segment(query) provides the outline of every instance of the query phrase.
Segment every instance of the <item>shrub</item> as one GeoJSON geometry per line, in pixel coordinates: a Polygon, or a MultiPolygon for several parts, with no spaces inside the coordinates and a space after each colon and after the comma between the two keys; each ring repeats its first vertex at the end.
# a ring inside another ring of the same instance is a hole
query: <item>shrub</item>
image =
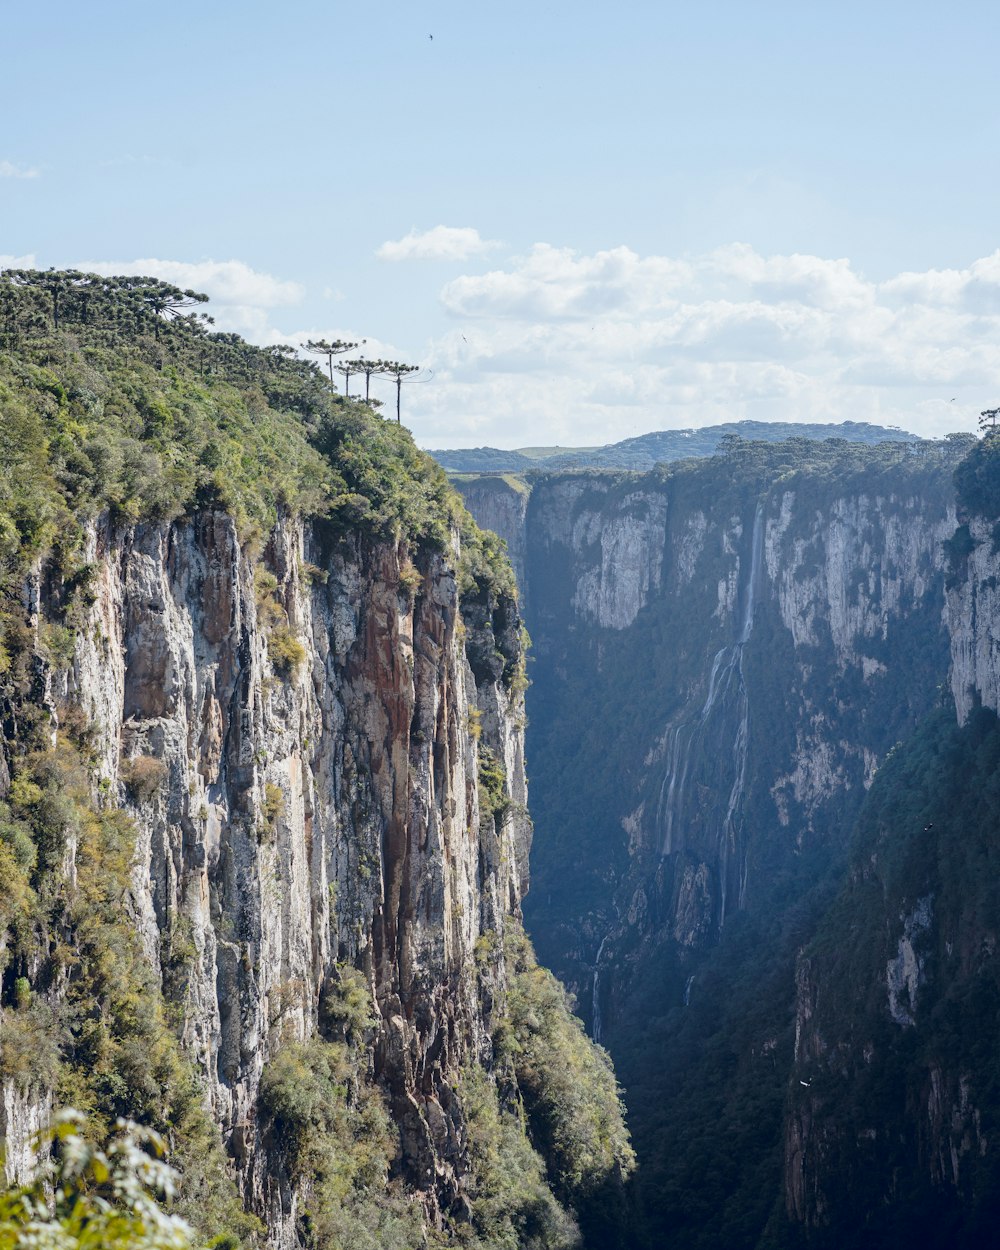
{"type": "Polygon", "coordinates": [[[163,761],[155,757],[147,755],[141,755],[122,761],[119,775],[135,801],[139,803],[147,802],[155,796],[167,779],[168,769],[163,761]]]}
{"type": "Polygon", "coordinates": [[[183,1220],[164,1211],[162,1204],[176,1193],[176,1173],[161,1161],[165,1146],[160,1135],[131,1123],[119,1123],[116,1136],[102,1150],[87,1139],[83,1117],[74,1112],[62,1112],[38,1146],[54,1145],[32,1183],[0,1193],[0,1249],[34,1246],[74,1250],[183,1250],[193,1246],[193,1229],[183,1220]]]}
{"type": "Polygon", "coordinates": [[[388,1182],[389,1164],[399,1145],[381,1092],[366,1082],[361,1069],[361,1055],[354,1047],[314,1039],[308,1043],[284,1045],[264,1070],[260,1087],[260,1106],[263,1120],[288,1148],[293,1175],[311,1191],[313,1200],[301,1216],[300,1236],[307,1247],[350,1246],[352,1250],[403,1250],[424,1242],[422,1207],[408,1198],[398,1184],[388,1182]]]}
{"type": "Polygon", "coordinates": [[[421,573],[411,561],[405,560],[401,565],[399,573],[399,583],[401,591],[411,601],[422,587],[424,578],[421,573]]]}
{"type": "Polygon", "coordinates": [[[524,1097],[532,1140],[546,1160],[554,1190],[561,1199],[573,1204],[588,1196],[608,1180],[627,1175],[636,1165],[625,1122],[623,1108],[610,1059],[605,1051],[587,1038],[580,1020],[573,1013],[569,995],[552,974],[537,964],[532,948],[524,935],[512,930],[507,942],[513,969],[506,1014],[495,1039],[500,1054],[512,1063],[518,1085],[524,1097]]]}
{"type": "Polygon", "coordinates": [[[262,813],[269,826],[273,828],[279,820],[284,810],[284,793],[280,786],[266,782],[264,799],[262,805],[262,813]]]}
{"type": "Polygon", "coordinates": [[[270,660],[276,671],[286,677],[293,675],[306,660],[307,653],[304,645],[287,626],[279,626],[273,630],[268,639],[267,647],[270,660]]]}
{"type": "Polygon", "coordinates": [[[478,768],[480,807],[483,814],[496,818],[502,817],[510,805],[505,768],[499,757],[490,749],[480,742],[478,748],[478,768]]]}
{"type": "Polygon", "coordinates": [[[325,1036],[334,1041],[343,1041],[356,1047],[363,1045],[378,1022],[369,985],[363,974],[349,965],[337,965],[334,974],[324,985],[319,1007],[320,1024],[325,1036]]]}
{"type": "Polygon", "coordinates": [[[500,1109],[495,1085],[482,1069],[470,1067],[464,1070],[458,1087],[467,1128],[472,1175],[469,1188],[473,1228],[489,1250],[518,1250],[526,1245],[541,1250],[568,1250],[579,1245],[579,1232],[571,1216],[560,1206],[545,1181],[544,1162],[530,1144],[517,1111],[500,1109]]]}

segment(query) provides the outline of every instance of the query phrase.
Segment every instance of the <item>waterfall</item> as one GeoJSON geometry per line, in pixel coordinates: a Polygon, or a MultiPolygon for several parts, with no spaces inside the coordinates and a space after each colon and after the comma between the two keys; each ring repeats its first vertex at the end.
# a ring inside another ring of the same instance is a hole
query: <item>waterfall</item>
{"type": "Polygon", "coordinates": [[[695,980],[695,974],[692,973],[687,979],[684,991],[683,1000],[684,1006],[688,1008],[690,1001],[690,996],[692,987],[695,980]]]}
{"type": "Polygon", "coordinates": [[[738,907],[744,904],[746,885],[746,863],[741,841],[749,739],[749,704],[743,668],[743,651],[752,634],[759,594],[764,535],[763,502],[759,502],[755,512],[738,638],[715,652],[704,702],[697,717],[677,722],[668,730],[666,771],[660,789],[657,814],[662,858],[673,854],[677,848],[675,843],[684,826],[687,786],[691,769],[703,768],[711,787],[721,798],[727,778],[731,776],[727,802],[716,836],[719,871],[719,927],[724,923],[728,901],[730,855],[740,854],[738,881],[738,907]]]}
{"type": "Polygon", "coordinates": [[[601,1039],[602,1025],[602,1018],[600,1000],[600,963],[609,934],[605,934],[601,941],[596,955],[592,994],[592,1037],[595,1042],[599,1043],[601,1039]]]}

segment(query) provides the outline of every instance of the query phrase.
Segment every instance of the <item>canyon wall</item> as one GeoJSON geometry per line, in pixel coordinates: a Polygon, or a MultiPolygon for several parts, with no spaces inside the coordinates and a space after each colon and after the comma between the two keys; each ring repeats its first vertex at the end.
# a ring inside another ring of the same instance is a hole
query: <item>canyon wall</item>
{"type": "MultiPolygon", "coordinates": [[[[823,1222],[791,1196],[813,1182],[796,1179],[796,1109],[815,1074],[798,1070],[812,965],[799,955],[815,936],[844,879],[855,822],[885,757],[949,699],[949,676],[992,664],[986,624],[963,642],[953,620],[970,620],[969,596],[991,594],[987,570],[975,592],[955,583],[953,469],[967,444],[852,450],[830,444],[766,450],[745,445],[715,459],[646,474],[556,474],[535,480],[525,522],[528,623],[534,646],[528,702],[534,814],[545,835],[536,842],[526,918],[541,955],[577,991],[579,1011],[613,1055],[624,1084],[642,1168],[636,1181],[645,1216],[635,1242],[654,1246],[666,1233],[677,1246],[792,1244],[802,1224],[816,1232],[823,1222]]],[[[902,1020],[918,969],[927,903],[912,899],[881,965],[883,998],[902,1020]]]]}
{"type": "MultiPolygon", "coordinates": [[[[206,511],[186,521],[128,526],[101,520],[87,530],[85,558],[94,571],[90,603],[69,663],[58,670],[39,661],[38,681],[55,742],[62,720],[82,710],[92,737],[97,791],[128,810],[138,832],[130,903],[148,960],[162,981],[166,955],[181,937],[189,952],[179,991],[183,1047],[202,1075],[209,1110],[237,1164],[243,1197],[267,1222],[274,1246],[296,1245],[297,1195],[278,1144],[267,1138],[256,1105],[262,1070],[281,1045],[310,1038],[322,1025],[324,1002],[345,967],[361,969],[380,1022],[374,1047],[374,1076],[388,1092],[407,1177],[435,1211],[455,1206],[469,1168],[463,1116],[452,1085],[462,1065],[490,1063],[493,1011],[505,990],[504,934],[526,888],[530,835],[524,767],[522,695],[511,683],[520,661],[520,620],[513,600],[473,603],[462,620],[455,571],[458,552],[411,552],[406,544],[330,538],[311,524],[285,516],[255,552],[241,543],[230,515],[206,511]],[[505,788],[495,816],[481,807],[477,763],[489,750],[505,788]],[[476,959],[477,941],[490,936],[489,963],[476,959]]],[[[52,1093],[41,1088],[26,1096],[8,1082],[2,1124],[9,1174],[25,1169],[27,1138],[45,1121],[52,1093]]],[[[46,611],[46,586],[37,568],[24,587],[29,623],[37,631],[46,611]]]]}

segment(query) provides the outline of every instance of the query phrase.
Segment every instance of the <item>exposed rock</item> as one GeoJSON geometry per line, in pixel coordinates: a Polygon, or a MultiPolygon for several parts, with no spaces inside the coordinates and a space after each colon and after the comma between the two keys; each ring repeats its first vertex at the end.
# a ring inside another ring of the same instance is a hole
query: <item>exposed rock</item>
{"type": "Polygon", "coordinates": [[[527,485],[518,479],[484,475],[471,478],[461,477],[453,479],[453,483],[463,496],[467,507],[481,528],[491,530],[505,541],[509,558],[519,586],[523,589],[525,585],[526,517],[530,490],[527,485]]]}
{"type": "MultiPolygon", "coordinates": [[[[80,703],[92,723],[99,757],[98,775],[133,815],[138,831],[133,900],[146,953],[156,967],[170,935],[183,930],[193,950],[183,1001],[183,1044],[201,1070],[209,1106],[237,1163],[245,1199],[269,1221],[273,1246],[294,1246],[298,1198],[256,1119],[260,1072],[280,1043],[307,1038],[317,1030],[320,993],[339,960],[363,969],[383,1024],[375,1046],[375,1066],[402,1129],[405,1171],[432,1209],[459,1202],[468,1161],[451,1080],[464,1061],[489,1059],[492,1002],[481,996],[473,948],[482,934],[502,935],[526,888],[531,825],[526,812],[522,695],[504,682],[504,668],[519,658],[520,622],[514,604],[497,605],[504,636],[494,637],[492,614],[478,611],[463,625],[454,570],[457,552],[421,555],[400,544],[328,539],[310,524],[282,517],[259,552],[242,544],[231,516],[209,511],[175,523],[120,526],[103,519],[89,531],[87,556],[99,566],[95,597],[61,694],[80,703]],[[497,817],[481,818],[477,772],[477,735],[503,764],[509,803],[497,817]],[[504,656],[497,670],[475,676],[466,650],[504,656]],[[400,574],[417,559],[421,584],[400,574]]],[[[22,1100],[6,1089],[4,1103],[8,1174],[24,1173],[26,1137],[47,1118],[49,1097],[22,1100]]],[[[493,990],[504,987],[501,940],[493,990]]]]}

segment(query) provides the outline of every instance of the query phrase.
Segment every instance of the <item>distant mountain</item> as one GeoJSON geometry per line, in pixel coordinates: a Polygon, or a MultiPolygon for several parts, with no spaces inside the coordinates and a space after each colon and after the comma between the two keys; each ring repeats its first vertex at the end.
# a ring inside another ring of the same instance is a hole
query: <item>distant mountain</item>
{"type": "Polygon", "coordinates": [[[894,427],[886,427],[863,422],[820,423],[765,422],[745,420],[692,429],[656,431],[597,448],[532,448],[505,450],[491,447],[429,450],[430,454],[449,472],[523,472],[529,470],[563,470],[573,468],[604,468],[647,470],[660,463],[712,455],[725,434],[734,434],[748,440],[777,442],[794,437],[822,440],[829,438],[871,444],[889,441],[921,442],[918,436],[894,427]]]}
{"type": "Polygon", "coordinates": [[[538,465],[539,461],[530,458],[518,450],[506,450],[489,447],[466,449],[447,449],[431,450],[427,453],[435,459],[449,472],[522,472],[538,465]]]}

